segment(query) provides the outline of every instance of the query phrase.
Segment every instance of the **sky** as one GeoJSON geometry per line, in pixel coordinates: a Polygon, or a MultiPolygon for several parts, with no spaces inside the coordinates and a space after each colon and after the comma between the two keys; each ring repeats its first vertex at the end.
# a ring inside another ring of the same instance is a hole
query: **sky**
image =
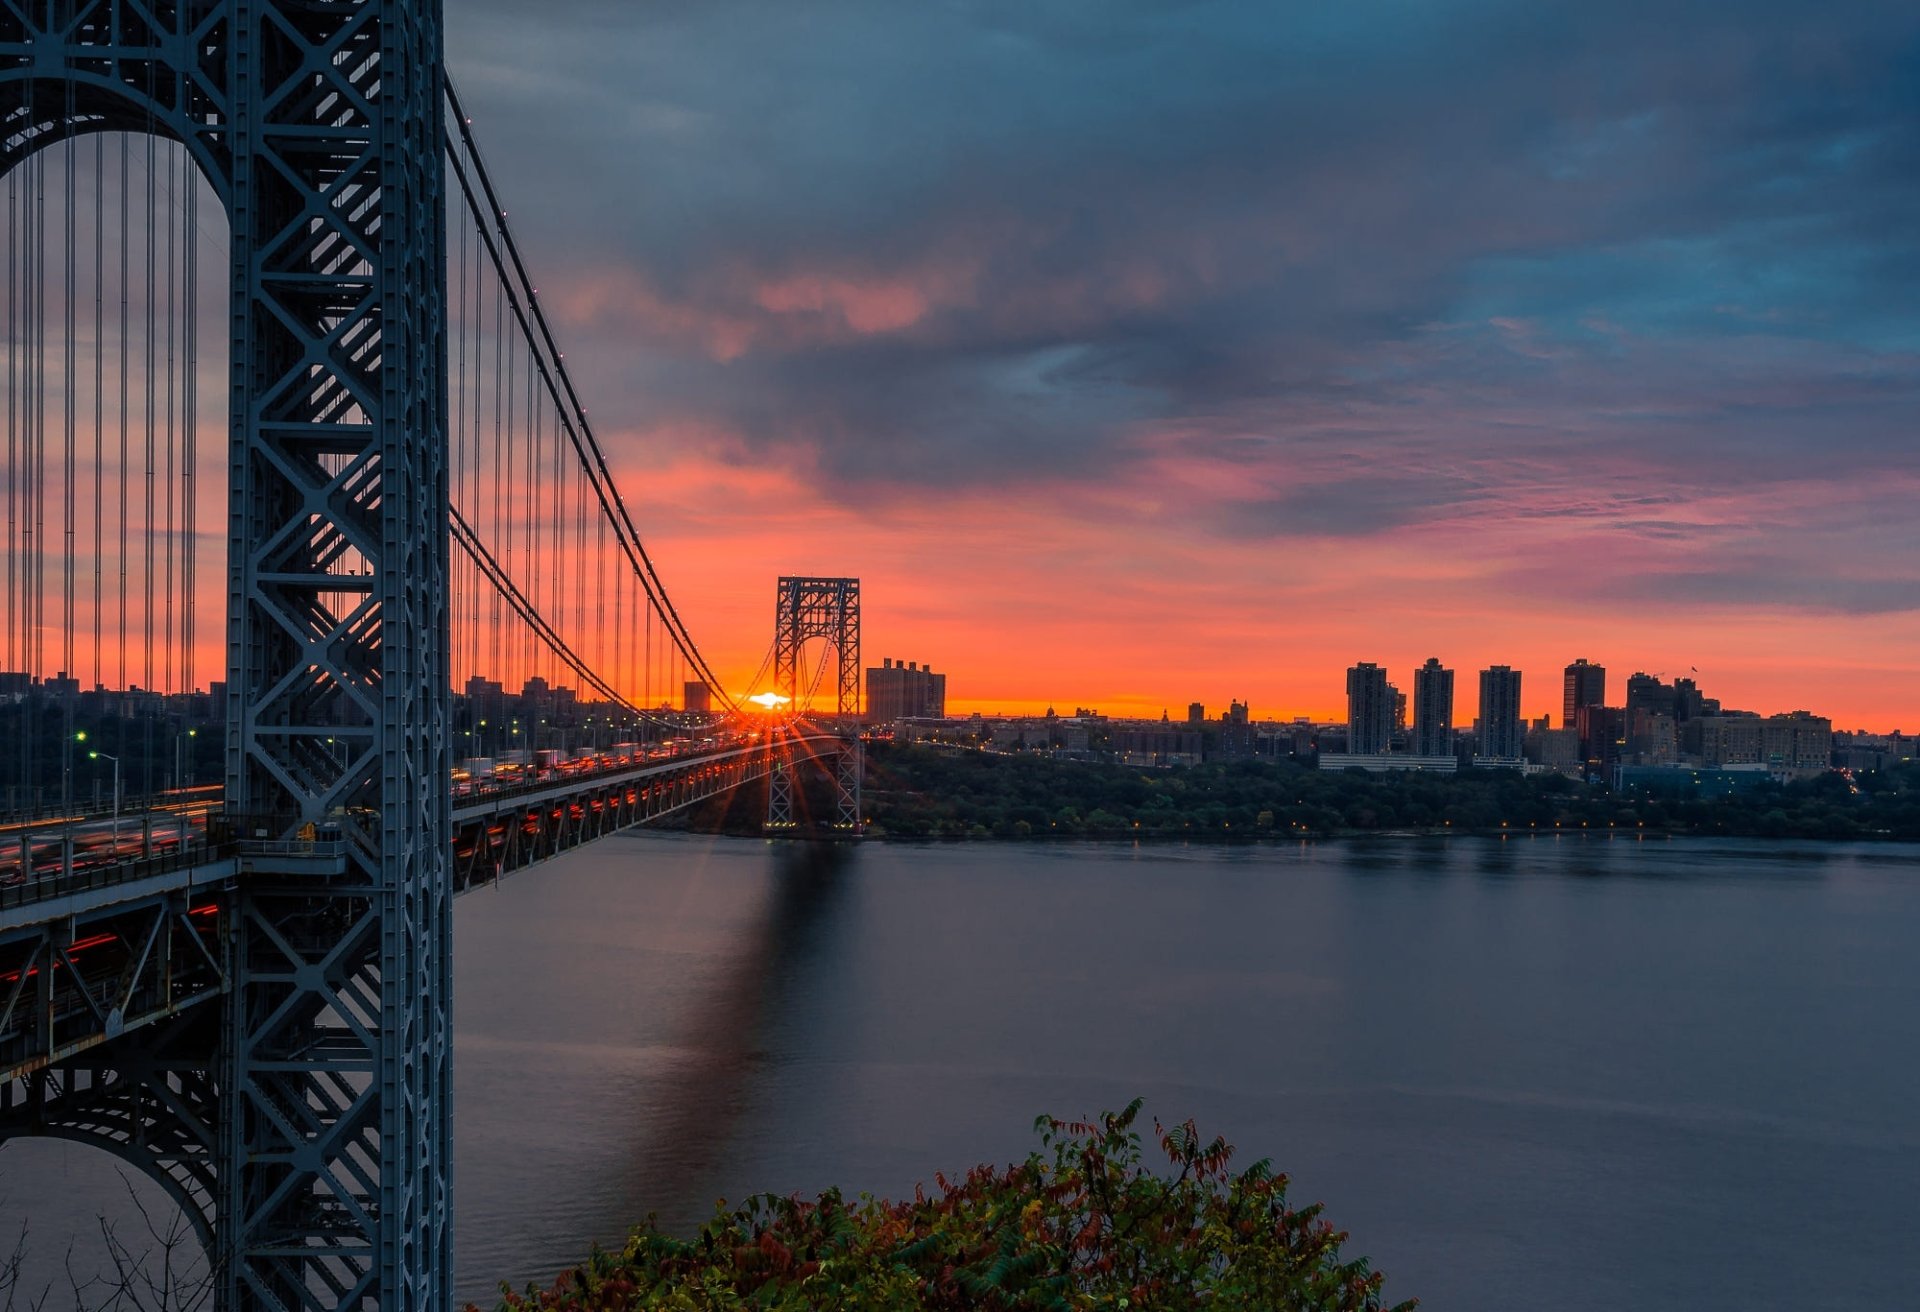
{"type": "Polygon", "coordinates": [[[1731,708],[1829,713],[1840,727],[1920,727],[1920,6],[1907,3],[1182,3],[1177,0],[564,0],[446,0],[449,63],[642,532],[700,643],[723,676],[746,680],[768,646],[777,574],[859,575],[867,657],[926,661],[949,675],[949,708],[1150,713],[1245,699],[1256,717],[1344,716],[1344,668],[1380,661],[1403,687],[1428,655],[1462,671],[1459,720],[1472,716],[1472,672],[1496,662],[1522,668],[1527,714],[1559,713],[1560,667],[1582,655],[1609,666],[1613,701],[1632,670],[1693,676],[1731,708]]]}

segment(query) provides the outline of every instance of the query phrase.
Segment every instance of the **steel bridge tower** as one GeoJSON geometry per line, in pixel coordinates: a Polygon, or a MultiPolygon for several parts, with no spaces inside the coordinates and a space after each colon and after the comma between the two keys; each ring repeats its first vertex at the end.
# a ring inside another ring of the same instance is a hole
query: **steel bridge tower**
{"type": "Polygon", "coordinates": [[[43,146],[89,131],[148,132],[180,141],[226,207],[232,236],[226,805],[255,838],[291,837],[310,823],[342,827],[345,874],[253,867],[222,926],[224,998],[88,1052],[83,1067],[36,1074],[35,1115],[42,1131],[93,1141],[140,1163],[188,1205],[209,1247],[222,1309],[373,1308],[440,1312],[451,1303],[448,653],[446,388],[441,7],[436,0],[0,0],[0,175],[43,146]]]}
{"type": "MultiPolygon", "coordinates": [[[[857,833],[860,827],[860,787],[863,762],[859,736],[860,688],[860,591],[858,578],[782,576],[778,580],[773,654],[774,688],[796,712],[815,690],[801,688],[801,649],[812,638],[825,639],[831,651],[822,659],[834,662],[834,716],[844,741],[830,770],[815,758],[835,784],[836,807],[832,829],[857,833]]],[[[791,743],[776,743],[773,767],[769,779],[767,831],[776,833],[796,830],[793,799],[795,772],[791,743]]]]}

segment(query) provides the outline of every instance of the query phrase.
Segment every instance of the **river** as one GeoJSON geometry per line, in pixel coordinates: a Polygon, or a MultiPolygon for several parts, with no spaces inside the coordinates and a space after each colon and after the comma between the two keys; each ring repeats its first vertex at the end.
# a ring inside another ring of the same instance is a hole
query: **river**
{"type": "MultiPolygon", "coordinates": [[[[1418,1295],[1428,1311],[1911,1307],[1920,1267],[1920,848],[1586,838],[1385,840],[1260,847],[875,843],[823,857],[750,841],[639,833],[616,837],[463,898],[456,906],[456,1189],[460,1294],[486,1303],[497,1281],[543,1280],[651,1210],[672,1230],[691,1229],[719,1199],[758,1190],[907,1192],[936,1171],[1025,1155],[1035,1115],[1099,1112],[1144,1094],[1150,1115],[1188,1118],[1291,1174],[1295,1201],[1320,1200],[1400,1298],[1418,1295]]],[[[52,1180],[76,1215],[113,1169],[84,1148],[20,1142],[0,1152],[0,1195],[46,1198],[52,1180]]],[[[41,1242],[74,1223],[50,1204],[33,1221],[41,1242]]]]}

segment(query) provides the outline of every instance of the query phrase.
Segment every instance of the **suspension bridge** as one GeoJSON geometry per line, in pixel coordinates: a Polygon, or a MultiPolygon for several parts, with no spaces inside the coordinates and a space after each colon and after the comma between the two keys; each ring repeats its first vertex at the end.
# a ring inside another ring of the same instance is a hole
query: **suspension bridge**
{"type": "Polygon", "coordinates": [[[647,473],[610,457],[597,436],[444,63],[438,0],[0,0],[0,224],[5,230],[5,527],[0,640],[0,1137],[50,1134],[103,1147],[161,1182],[199,1230],[220,1309],[443,1309],[451,1303],[450,902],[459,893],[613,832],[766,780],[769,831],[858,833],[858,583],[844,578],[780,578],[772,643],[750,688],[770,678],[783,714],[742,714],[671,600],[621,490],[647,473]],[[812,814],[795,779],[816,766],[832,803],[812,814]]]}

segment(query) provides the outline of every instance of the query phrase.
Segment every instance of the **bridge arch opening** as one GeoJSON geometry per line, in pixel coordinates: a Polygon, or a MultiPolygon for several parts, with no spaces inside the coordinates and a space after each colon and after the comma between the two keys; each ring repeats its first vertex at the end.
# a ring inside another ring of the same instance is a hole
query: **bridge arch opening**
{"type": "Polygon", "coordinates": [[[210,1283],[209,1238],[195,1214],[158,1176],[113,1147],[81,1135],[58,1131],[41,1135],[0,1140],[0,1199],[7,1200],[9,1216],[24,1216],[25,1232],[11,1226],[0,1242],[0,1259],[10,1270],[0,1285],[0,1302],[11,1296],[16,1306],[48,1305],[109,1306],[123,1266],[129,1291],[150,1296],[120,1300],[127,1305],[181,1308],[203,1305],[210,1283]],[[171,1292],[164,1301],[155,1296],[161,1288],[171,1292]]]}
{"type": "Polygon", "coordinates": [[[16,160],[0,179],[0,259],[5,435],[0,471],[6,489],[0,563],[0,810],[24,813],[55,806],[109,807],[116,793],[129,811],[138,799],[217,785],[222,764],[217,712],[208,694],[224,678],[223,619],[226,556],[228,228],[225,211],[200,161],[180,142],[150,133],[92,130],[65,134],[16,160]],[[36,679],[50,696],[27,696],[36,679]]]}
{"type": "MultiPolygon", "coordinates": [[[[29,131],[19,126],[44,96],[16,101],[0,142],[0,479],[0,808],[7,821],[49,814],[114,811],[115,823],[85,829],[71,842],[79,863],[168,851],[185,839],[185,822],[118,820],[218,792],[224,758],[221,709],[211,692],[225,677],[229,227],[205,158],[108,90],[72,100],[104,109],[29,131]]],[[[0,1196],[30,1203],[19,1290],[66,1292],[69,1241],[76,1272],[106,1272],[132,1257],[134,1280],[204,1282],[213,1185],[197,1118],[181,1115],[206,1077],[130,1073],[82,1064],[16,1079],[0,1103],[0,1196]],[[86,1215],[60,1220],[70,1197],[88,1199],[86,1215]],[[171,1255],[149,1270],[139,1253],[171,1255]]],[[[48,853],[46,842],[15,838],[23,852],[0,853],[0,883],[48,853]]],[[[73,946],[82,964],[126,945],[73,946]]]]}

